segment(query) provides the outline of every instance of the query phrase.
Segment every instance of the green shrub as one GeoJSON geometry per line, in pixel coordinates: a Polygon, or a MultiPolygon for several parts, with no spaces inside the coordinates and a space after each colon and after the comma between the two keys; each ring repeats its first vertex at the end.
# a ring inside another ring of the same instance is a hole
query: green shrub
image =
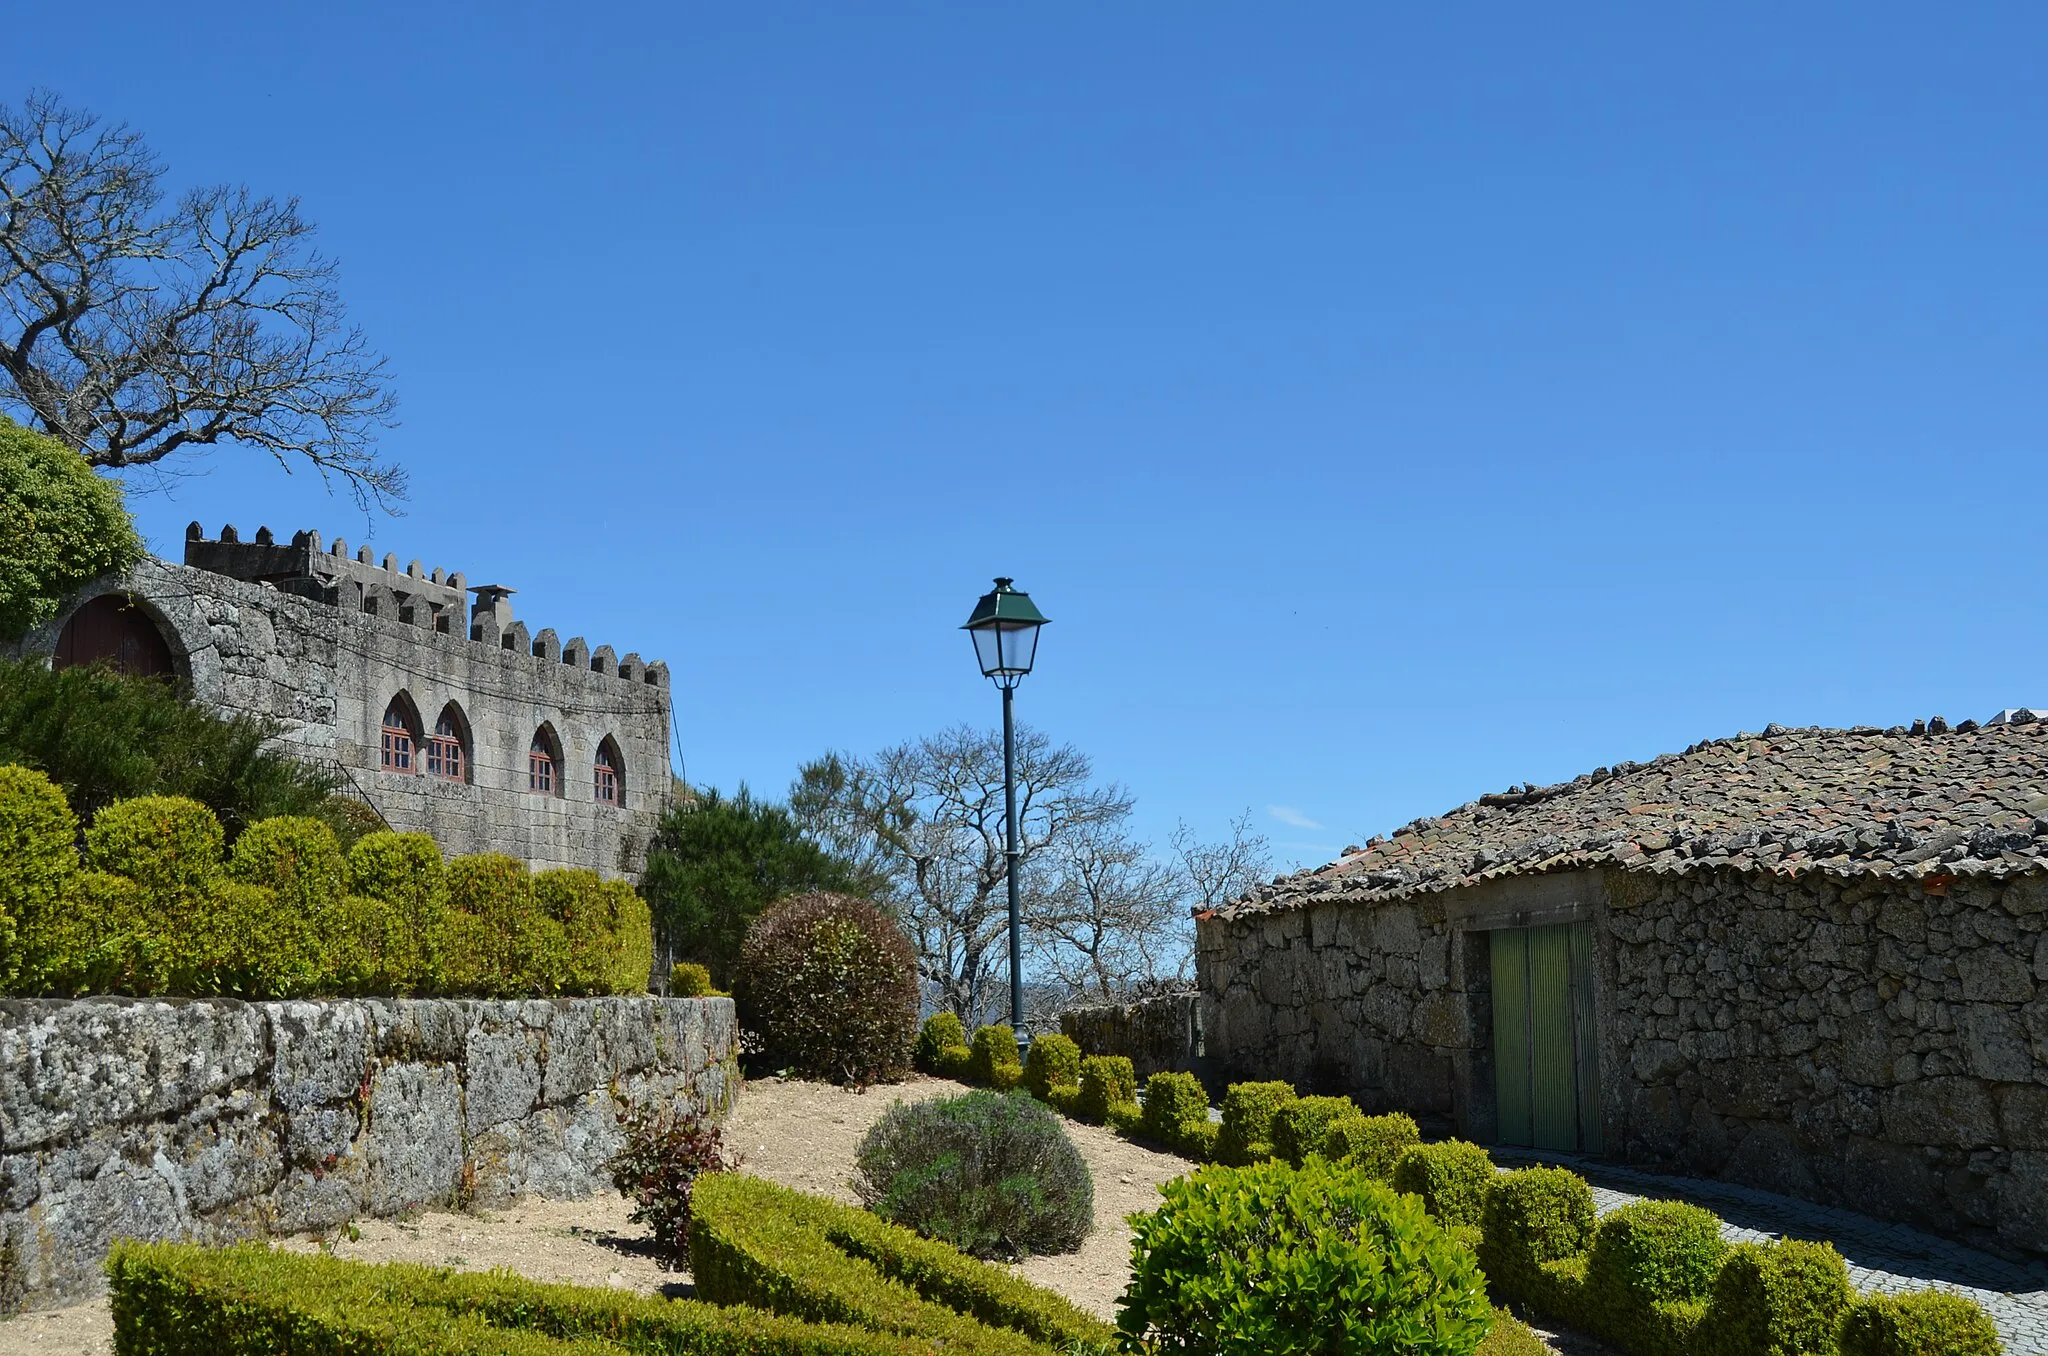
{"type": "Polygon", "coordinates": [[[85,833],[86,862],[91,868],[127,877],[143,887],[157,907],[169,912],[203,896],[222,870],[223,827],[210,809],[194,800],[169,796],[147,796],[121,801],[102,810],[85,833]]]}
{"type": "Polygon", "coordinates": [[[1185,1155],[1199,1127],[1208,1125],[1208,1100],[1206,1090],[1194,1074],[1186,1072],[1158,1072],[1147,1080],[1144,1101],[1144,1118],[1141,1131],[1145,1138],[1185,1155]]]}
{"type": "Polygon", "coordinates": [[[320,936],[312,921],[279,903],[273,890],[220,878],[185,909],[174,928],[166,930],[161,942],[167,961],[166,990],[176,994],[195,996],[225,995],[247,999],[272,999],[302,996],[318,991],[324,976],[320,936]]]}
{"type": "Polygon", "coordinates": [[[1138,1102],[1112,1102],[1106,1110],[1104,1124],[1120,1137],[1139,1138],[1143,1123],[1143,1108],[1138,1102]]]}
{"type": "Polygon", "coordinates": [[[1419,1128],[1407,1113],[1395,1112],[1372,1116],[1359,1115],[1337,1117],[1325,1129],[1320,1152],[1329,1159],[1346,1163],[1379,1180],[1390,1180],[1396,1162],[1407,1149],[1420,1143],[1419,1128]]]}
{"type": "Polygon", "coordinates": [[[276,1352],[373,1353],[412,1356],[620,1356],[621,1351],[719,1356],[930,1356],[931,1342],[920,1338],[833,1324],[817,1324],[756,1309],[527,1280],[501,1271],[482,1274],[400,1263],[368,1265],[321,1254],[273,1251],[261,1242],[224,1247],[117,1242],[107,1263],[116,1349],[128,1356],[272,1356],[276,1352]]]}
{"type": "Polygon", "coordinates": [[[346,995],[407,995],[424,988],[418,969],[418,946],[400,906],[378,897],[351,894],[343,897],[327,914],[321,943],[323,958],[320,991],[346,995]]]}
{"type": "Polygon", "coordinates": [[[968,1046],[963,1026],[957,1014],[949,1011],[939,1011],[926,1018],[920,1028],[913,1052],[913,1065],[919,1071],[935,1075],[944,1074],[943,1057],[950,1050],[968,1046]]]}
{"type": "Polygon", "coordinates": [[[1528,1304],[1539,1312],[1564,1321],[1575,1318],[1579,1312],[1586,1256],[1595,1230],[1595,1206],[1590,1186],[1583,1178],[1563,1168],[1537,1167],[1495,1175],[1485,1189],[1483,1200],[1483,1241],[1477,1250],[1480,1262],[1496,1294],[1528,1304]]]}
{"type": "Polygon", "coordinates": [[[1212,1162],[1217,1160],[1217,1147],[1221,1129],[1218,1123],[1206,1121],[1185,1127],[1182,1140],[1176,1148],[1182,1155],[1199,1162],[1212,1162]]]}
{"type": "Polygon", "coordinates": [[[940,1243],[862,1211],[736,1172],[700,1179],[696,1188],[690,1258],[697,1295],[718,1304],[753,1304],[814,1321],[844,1323],[918,1338],[957,1356],[1044,1356],[1043,1347],[1076,1343],[1093,1352],[1111,1339],[1111,1330],[1062,1299],[940,1243]]]}
{"type": "Polygon", "coordinates": [[[0,415],[0,641],[16,640],[32,627],[54,619],[65,599],[96,578],[125,571],[140,559],[144,551],[124,504],[121,483],[97,474],[81,454],[57,439],[32,431],[0,415]]]}
{"type": "Polygon", "coordinates": [[[715,996],[717,992],[706,967],[695,962],[678,962],[670,968],[669,989],[672,996],[687,998],[715,996]]]}
{"type": "Polygon", "coordinates": [[[1462,1141],[1453,1140],[1412,1146],[1398,1157],[1390,1182],[1396,1190],[1420,1196],[1430,1215],[1447,1226],[1479,1226],[1482,1221],[1485,1195],[1496,1174],[1489,1156],[1481,1146],[1462,1141]]]}
{"type": "Polygon", "coordinates": [[[1843,1257],[1829,1244],[1784,1240],[1765,1245],[1745,1243],[1731,1247],[1715,1278],[1705,1320],[1699,1331],[1698,1356],[1832,1356],[1844,1317],[1856,1297],[1843,1257]]]}
{"type": "Polygon", "coordinates": [[[51,669],[41,660],[0,661],[0,762],[39,768],[62,788],[74,811],[85,821],[116,800],[153,795],[185,796],[213,809],[231,840],[248,824],[274,815],[319,815],[340,779],[338,774],[295,757],[277,745],[278,724],[246,716],[223,717],[197,704],[183,687],[154,678],[128,677],[98,666],[51,669]]]}
{"type": "Polygon", "coordinates": [[[0,991],[4,991],[20,969],[29,932],[57,925],[53,913],[78,867],[77,822],[59,788],[40,772],[17,766],[0,766],[0,945],[0,991]]]}
{"type": "Polygon", "coordinates": [[[1222,1106],[1221,1128],[1216,1141],[1216,1161],[1228,1165],[1245,1166],[1272,1156],[1272,1121],[1280,1108],[1297,1098],[1291,1084],[1279,1081],[1232,1084],[1227,1088],[1222,1106]]]}
{"type": "Polygon", "coordinates": [[[1419,1204],[1364,1176],[1314,1159],[1301,1169],[1271,1161],[1244,1168],[1212,1167],[1164,1184],[1162,1208],[1133,1218],[1132,1278],[1119,1304],[1118,1327],[1129,1349],[1150,1341],[1157,1349],[1189,1353],[1310,1352],[1400,1352],[1420,1356],[1468,1356],[1487,1334],[1493,1317],[1482,1278],[1470,1253],[1427,1217],[1419,1204]]]}
{"type": "Polygon", "coordinates": [[[1022,1068],[1013,1027],[1006,1025],[985,1025],[976,1029],[969,1044],[972,1055],[970,1081],[993,1086],[999,1079],[998,1071],[1008,1066],[1017,1066],[1017,1081],[1021,1081],[1022,1068]]]}
{"type": "Polygon", "coordinates": [[[21,938],[23,963],[14,991],[31,996],[74,997],[97,993],[116,993],[140,996],[161,992],[165,988],[167,955],[158,933],[159,916],[142,887],[126,878],[101,872],[82,871],[71,874],[56,905],[35,915],[21,938]]]}
{"type": "Polygon", "coordinates": [[[616,1114],[623,1143],[605,1164],[616,1189],[633,1200],[630,1221],[649,1225],[658,1259],[664,1269],[677,1269],[687,1264],[694,1186],[700,1175],[728,1171],[736,1165],[726,1157],[720,1125],[685,1106],[680,1109],[660,1102],[635,1106],[621,1103],[616,1114]]]}
{"type": "Polygon", "coordinates": [[[341,928],[350,952],[337,967],[338,972],[389,976],[393,993],[428,993],[440,990],[446,982],[446,934],[448,926],[447,872],[438,845],[426,834],[382,831],[364,835],[350,850],[347,859],[348,890],[354,895],[383,903],[383,910],[345,901],[341,928]]]}
{"type": "Polygon", "coordinates": [[[283,906],[318,924],[343,896],[345,885],[345,861],[333,831],[320,819],[297,816],[281,816],[262,820],[248,827],[236,841],[227,865],[230,878],[270,889],[283,906]]]}
{"type": "MultiPolygon", "coordinates": [[[[620,900],[592,869],[551,868],[533,874],[531,886],[535,902],[560,928],[562,936],[561,992],[573,996],[612,993],[620,958],[612,913],[620,900]]],[[[645,978],[643,974],[640,991],[645,992],[645,978]]]]}
{"type": "Polygon", "coordinates": [[[1136,1081],[1134,1068],[1128,1056],[1085,1056],[1080,1063],[1078,1092],[1074,1113],[1075,1118],[1090,1124],[1108,1124],[1112,1108],[1136,1103],[1136,1081]]]}
{"type": "Polygon", "coordinates": [[[1005,1257],[1074,1251],[1092,1226],[1093,1196],[1090,1172],[1054,1114],[1027,1094],[977,1091],[954,1097],[892,1106],[862,1139],[857,1155],[856,1194],[876,1215],[979,1257],[1005,1257]]]}
{"type": "Polygon", "coordinates": [[[974,1058],[972,1049],[963,1044],[946,1048],[939,1057],[937,1073],[947,1078],[962,1082],[968,1082],[972,1080],[974,1058]]]}
{"type": "Polygon", "coordinates": [[[1049,1089],[1044,1101],[1061,1115],[1076,1119],[1076,1108],[1080,1094],[1079,1085],[1055,1085],[1049,1089]]]}
{"type": "Polygon", "coordinates": [[[1937,1291],[1922,1291],[1901,1295],[1876,1295],[1857,1301],[1850,1310],[1840,1335],[1841,1356],[1999,1356],[2003,1351],[1994,1322],[1974,1300],[1937,1291]]]}
{"type": "Polygon", "coordinates": [[[1679,1201],[1638,1201],[1621,1207],[1599,1220],[1587,1261],[1584,1315],[1601,1335],[1631,1351],[1684,1350],[1704,1316],[1707,1298],[1728,1248],[1719,1235],[1720,1221],[1708,1210],[1679,1201]]]}
{"type": "Polygon", "coordinates": [[[1276,1111],[1272,1122],[1271,1139],[1275,1155],[1294,1166],[1300,1166],[1308,1154],[1321,1151],[1326,1130],[1331,1123],[1345,1116],[1357,1117],[1361,1112],[1349,1097],[1338,1096],[1308,1096],[1286,1103],[1276,1111]]]}
{"type": "Polygon", "coordinates": [[[1051,1033],[1033,1038],[1024,1063],[1023,1086],[1035,1097],[1045,1100],[1051,1087],[1078,1085],[1081,1054],[1079,1047],[1073,1040],[1061,1034],[1051,1033]]]}
{"type": "Polygon", "coordinates": [[[600,987],[595,992],[622,995],[642,995],[649,992],[654,955],[652,915],[648,902],[625,880],[610,880],[600,886],[600,896],[608,918],[609,958],[600,987]]]}
{"type": "Polygon", "coordinates": [[[487,996],[549,995],[559,991],[564,964],[565,944],[560,925],[534,900],[530,871],[522,861],[502,854],[479,854],[454,858],[446,869],[448,912],[446,917],[444,967],[449,992],[487,996]]]}
{"type": "Polygon", "coordinates": [[[919,995],[914,951],[897,925],[871,902],[822,892],[784,900],[762,913],[749,931],[739,967],[736,992],[741,1020],[773,1057],[799,1074],[857,1086],[900,1078],[908,1071],[916,1029],[919,995]]]}
{"type": "Polygon", "coordinates": [[[1505,1309],[1495,1307],[1493,1314],[1493,1328],[1476,1349],[1475,1356],[1552,1356],[1552,1349],[1527,1325],[1505,1309]]]}

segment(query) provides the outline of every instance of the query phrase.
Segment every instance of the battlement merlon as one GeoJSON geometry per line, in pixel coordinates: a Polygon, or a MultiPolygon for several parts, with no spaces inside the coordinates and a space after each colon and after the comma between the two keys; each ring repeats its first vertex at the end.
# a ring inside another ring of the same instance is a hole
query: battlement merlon
{"type": "Polygon", "coordinates": [[[530,642],[525,624],[513,621],[509,601],[513,590],[498,585],[468,586],[461,572],[425,571],[417,559],[401,570],[395,554],[387,554],[380,565],[367,545],[351,558],[345,538],[323,547],[319,531],[297,531],[288,544],[279,544],[267,525],[245,543],[233,524],[223,526],[218,539],[209,539],[196,520],[186,528],[185,565],[249,583],[269,583],[282,591],[337,606],[355,604],[374,613],[384,601],[384,610],[418,625],[466,636],[476,642],[595,670],[594,658],[604,660],[603,670],[625,680],[666,688],[670,676],[665,663],[640,663],[636,654],[613,664],[609,647],[600,647],[601,656],[593,656],[579,638],[568,653],[558,646],[551,628],[530,642]]]}

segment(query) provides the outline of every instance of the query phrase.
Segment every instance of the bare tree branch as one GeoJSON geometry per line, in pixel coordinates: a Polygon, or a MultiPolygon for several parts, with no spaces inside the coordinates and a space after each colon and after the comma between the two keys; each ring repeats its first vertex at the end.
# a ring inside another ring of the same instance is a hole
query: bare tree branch
{"type": "Polygon", "coordinates": [[[288,471],[303,462],[346,484],[359,504],[387,506],[406,494],[403,470],[375,459],[374,439],[396,410],[384,361],[346,320],[334,262],[318,253],[296,199],[279,200],[224,185],[195,189],[161,212],[163,168],[136,132],[64,106],[50,93],[38,92],[17,109],[0,104],[0,402],[103,467],[135,467],[227,442],[265,449],[288,471]]]}

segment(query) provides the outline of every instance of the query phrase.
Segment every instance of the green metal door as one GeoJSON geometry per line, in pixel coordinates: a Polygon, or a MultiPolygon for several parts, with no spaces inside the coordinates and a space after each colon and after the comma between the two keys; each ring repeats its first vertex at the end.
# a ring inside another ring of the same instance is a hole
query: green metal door
{"type": "Polygon", "coordinates": [[[1594,1057],[1591,935],[1589,926],[1582,923],[1495,931],[1490,934],[1498,1133],[1502,1143],[1557,1150],[1600,1149],[1596,1062],[1594,1057]]]}

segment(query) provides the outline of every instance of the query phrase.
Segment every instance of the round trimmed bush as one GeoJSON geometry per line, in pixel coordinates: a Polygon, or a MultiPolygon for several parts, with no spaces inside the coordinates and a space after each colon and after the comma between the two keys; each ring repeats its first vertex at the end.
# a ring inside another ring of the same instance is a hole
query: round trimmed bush
{"type": "Polygon", "coordinates": [[[926,1018],[920,1027],[913,1053],[913,1066],[921,1072],[937,1075],[945,1072],[944,1061],[948,1051],[965,1047],[967,1043],[964,1027],[958,1015],[950,1011],[939,1011],[926,1018]]]}
{"type": "Polygon", "coordinates": [[[372,971],[393,977],[393,993],[427,993],[439,991],[444,983],[444,939],[447,923],[447,872],[438,846],[428,834],[379,831],[363,835],[346,856],[349,894],[381,902],[388,907],[379,911],[362,904],[349,905],[351,933],[376,952],[368,963],[372,971]]]}
{"type": "Polygon", "coordinates": [[[0,766],[0,862],[6,865],[0,872],[0,986],[4,986],[18,971],[27,934],[51,915],[78,866],[76,843],[77,822],[61,790],[41,772],[18,766],[0,766]]]}
{"type": "Polygon", "coordinates": [[[228,875],[242,883],[266,887],[275,893],[281,906],[297,910],[304,917],[317,920],[338,904],[344,892],[345,864],[334,830],[317,818],[278,815],[248,826],[236,841],[228,862],[228,875]]]}
{"type": "Polygon", "coordinates": [[[1923,1291],[1900,1295],[1876,1295],[1854,1304],[1843,1326],[1840,1342],[1841,1356],[1998,1356],[2003,1351],[1994,1322],[1979,1305],[1970,1299],[1937,1291],[1923,1291]]]}
{"type": "Polygon", "coordinates": [[[1227,1087],[1221,1109],[1221,1127],[1215,1145],[1215,1155],[1218,1162],[1229,1165],[1246,1166],[1272,1156],[1272,1120],[1281,1107],[1296,1099],[1295,1089],[1286,1081],[1233,1083],[1227,1087]]]}
{"type": "Polygon", "coordinates": [[[1040,1100],[1046,1100],[1052,1087],[1078,1086],[1082,1054],[1076,1042],[1061,1034],[1047,1034],[1034,1038],[1024,1062],[1023,1086],[1040,1100]]]}
{"type": "Polygon", "coordinates": [[[174,907],[203,896],[221,871],[224,830],[212,811],[195,800],[172,796],[143,796],[117,802],[99,811],[84,836],[87,866],[129,878],[142,887],[159,907],[174,907]]]}
{"type": "Polygon", "coordinates": [[[1080,1060],[1078,1092],[1073,1113],[1076,1119],[1093,1124],[1109,1124],[1113,1111],[1119,1108],[1134,1108],[1136,1101],[1136,1081],[1133,1063],[1128,1057],[1091,1055],[1080,1060]]]}
{"type": "Polygon", "coordinates": [[[1399,1158],[1407,1149],[1420,1143],[1419,1130],[1412,1117],[1401,1111],[1371,1116],[1340,1116],[1326,1127],[1320,1152],[1333,1161],[1343,1161],[1380,1180],[1388,1180],[1399,1158]]]}
{"type": "Polygon", "coordinates": [[[970,1041],[969,1081],[1005,1090],[1015,1087],[1022,1079],[1022,1068],[1014,1028],[1005,1024],[991,1024],[978,1027],[970,1041]]]}
{"type": "Polygon", "coordinates": [[[652,911],[648,902],[625,880],[611,880],[603,883],[600,889],[607,906],[610,934],[610,960],[602,992],[621,995],[639,995],[649,993],[654,947],[652,911]]]}
{"type": "Polygon", "coordinates": [[[1436,1144],[1416,1145],[1403,1152],[1395,1164],[1390,1184],[1399,1192],[1420,1196],[1429,1215],[1448,1226],[1472,1227],[1481,1225],[1485,1195],[1496,1174],[1490,1156],[1479,1145],[1451,1139],[1436,1144]]]}
{"type": "Polygon", "coordinates": [[[562,929],[534,899],[531,876],[524,862],[501,854],[479,854],[455,858],[447,867],[446,981],[450,991],[488,996],[528,996],[552,994],[559,989],[566,956],[562,929]]]}
{"type": "Polygon", "coordinates": [[[1800,1356],[1833,1350],[1844,1316],[1856,1298],[1844,1258],[1829,1244],[1786,1239],[1767,1245],[1748,1243],[1735,1245],[1719,1268],[1698,1347],[1702,1356],[1800,1356]]]}
{"type": "Polygon", "coordinates": [[[908,1071],[919,1006],[915,953],[897,925],[873,903],[847,896],[820,892],[789,898],[764,911],[747,933],[734,988],[742,1023],[772,1058],[798,1074],[858,1086],[900,1078],[908,1071]]]}
{"type": "Polygon", "coordinates": [[[1128,1346],[1209,1356],[1275,1351],[1306,1353],[1399,1352],[1407,1356],[1470,1356],[1489,1332],[1493,1314],[1476,1261],[1420,1204],[1365,1175],[1313,1158],[1299,1169],[1273,1160],[1246,1167],[1213,1166],[1163,1185],[1161,1209],[1134,1218],[1132,1279],[1119,1303],[1118,1326],[1128,1346]]]}
{"type": "Polygon", "coordinates": [[[1271,1140],[1275,1156],[1295,1166],[1300,1166],[1307,1155],[1322,1151],[1325,1133],[1331,1124],[1341,1119],[1361,1117],[1362,1112],[1347,1096],[1306,1096],[1287,1103],[1276,1112],[1272,1123],[1271,1140]]]}
{"type": "Polygon", "coordinates": [[[128,878],[95,871],[76,871],[68,877],[61,895],[52,907],[33,918],[21,935],[23,965],[16,981],[16,992],[34,996],[73,997],[96,993],[119,993],[140,996],[161,992],[165,982],[165,953],[146,891],[128,878]]]}
{"type": "Polygon", "coordinates": [[[247,999],[290,998],[314,992],[322,976],[318,934],[312,923],[295,909],[280,904],[274,892],[264,887],[218,878],[184,912],[163,943],[168,956],[167,986],[171,992],[195,996],[225,995],[247,999]]]}
{"type": "Polygon", "coordinates": [[[602,879],[590,869],[554,868],[534,873],[531,886],[536,904],[561,927],[563,938],[562,992],[573,995],[606,993],[612,978],[614,945],[610,916],[611,902],[604,894],[602,879]]]}
{"type": "Polygon", "coordinates": [[[864,1137],[858,1150],[855,1189],[863,1204],[881,1217],[981,1258],[1004,1258],[1075,1251],[1092,1226],[1092,1176],[1055,1114],[1025,1093],[978,1090],[955,1097],[893,1106],[864,1137]]]}

